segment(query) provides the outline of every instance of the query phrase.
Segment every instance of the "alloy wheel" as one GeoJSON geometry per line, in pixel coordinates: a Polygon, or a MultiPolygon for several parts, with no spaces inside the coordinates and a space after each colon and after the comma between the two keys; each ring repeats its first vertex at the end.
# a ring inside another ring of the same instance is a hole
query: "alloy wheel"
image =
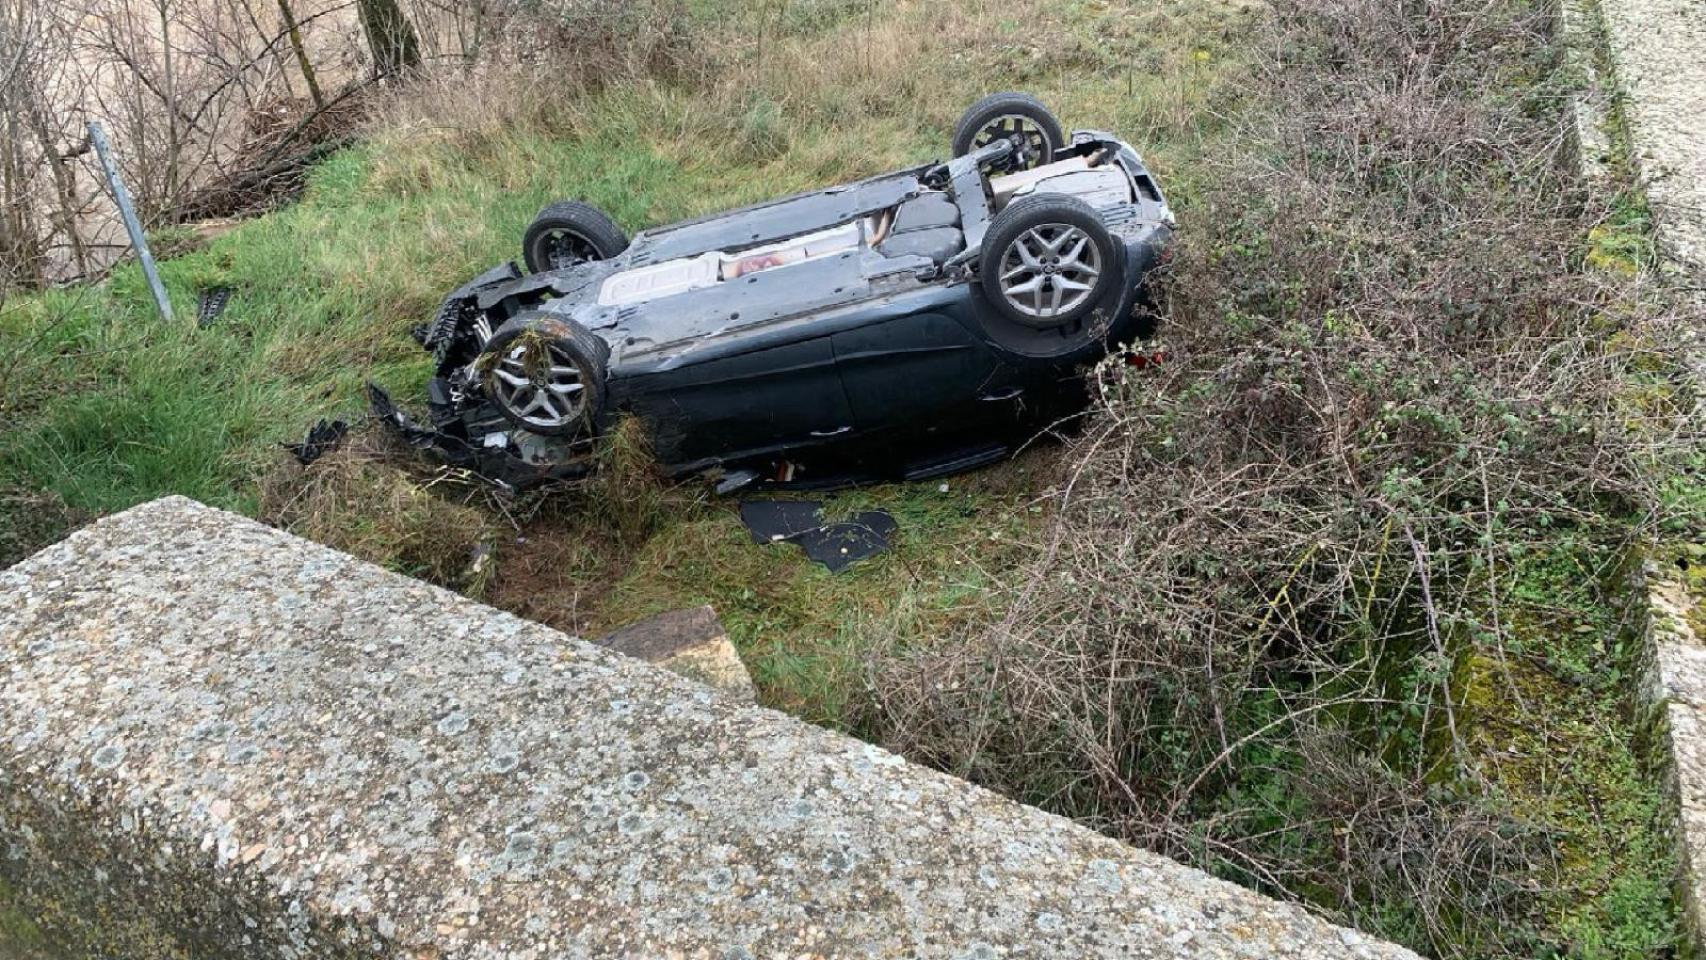
{"type": "Polygon", "coordinates": [[[551,344],[519,343],[509,349],[492,369],[489,383],[494,399],[518,419],[530,425],[555,429],[571,423],[583,416],[585,387],[579,367],[560,349],[551,344]]]}
{"type": "Polygon", "coordinates": [[[1092,294],[1102,270],[1102,257],[1096,243],[1084,230],[1070,224],[1050,223],[1036,226],[1019,235],[1008,247],[1001,264],[1000,287],[1006,302],[1022,314],[1041,320],[1048,320],[1074,311],[1092,294]]]}

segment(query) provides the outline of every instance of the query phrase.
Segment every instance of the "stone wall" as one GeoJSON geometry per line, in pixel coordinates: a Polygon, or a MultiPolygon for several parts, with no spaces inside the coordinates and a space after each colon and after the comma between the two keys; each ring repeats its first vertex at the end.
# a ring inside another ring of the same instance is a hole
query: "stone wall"
{"type": "Polygon", "coordinates": [[[0,919],[0,955],[159,960],[166,958],[741,958],[754,957],[1129,958],[1399,958],[1413,955],[845,737],[719,695],[675,675],[217,510],[172,497],[106,519],[0,575],[0,919]]]}
{"type": "MultiPolygon", "coordinates": [[[[1614,76],[1604,80],[1616,90],[1629,155],[1651,207],[1663,267],[1690,302],[1692,340],[1683,359],[1691,381],[1677,395],[1690,397],[1696,425],[1706,421],[1706,320],[1706,97],[1706,3],[1699,0],[1598,0],[1606,57],[1614,76]]],[[[1656,713],[1657,745],[1677,811],[1680,901],[1692,932],[1691,955],[1706,953],[1706,730],[1706,582],[1697,544],[1655,544],[1644,573],[1650,613],[1648,700],[1656,713]]]]}

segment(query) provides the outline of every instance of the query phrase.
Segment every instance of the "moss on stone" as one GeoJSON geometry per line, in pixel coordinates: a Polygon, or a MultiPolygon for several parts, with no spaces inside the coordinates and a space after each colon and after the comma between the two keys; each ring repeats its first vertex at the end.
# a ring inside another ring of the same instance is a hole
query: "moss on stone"
{"type": "Polygon", "coordinates": [[[53,947],[37,923],[33,911],[27,910],[17,892],[4,879],[0,879],[0,956],[12,960],[68,960],[67,955],[53,947]]]}
{"type": "Polygon", "coordinates": [[[1558,874],[1548,883],[1538,881],[1536,903],[1560,955],[1587,958],[1666,956],[1679,944],[1680,923],[1672,886],[1678,870],[1669,826],[1673,814],[1648,751],[1652,726],[1636,695],[1643,641],[1627,613],[1635,599],[1617,549],[1561,536],[1552,552],[1520,558],[1503,594],[1511,600],[1500,612],[1511,641],[1502,648],[1482,641],[1469,656],[1465,702],[1474,767],[1516,817],[1552,837],[1558,874]]]}

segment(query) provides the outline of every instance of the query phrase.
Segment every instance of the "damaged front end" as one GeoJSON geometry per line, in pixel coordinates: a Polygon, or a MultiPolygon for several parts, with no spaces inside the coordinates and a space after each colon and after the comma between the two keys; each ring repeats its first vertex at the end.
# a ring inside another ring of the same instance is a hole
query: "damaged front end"
{"type": "Polygon", "coordinates": [[[454,467],[467,470],[503,488],[519,490],[551,481],[577,479],[591,471],[590,442],[563,440],[520,429],[504,418],[479,387],[476,360],[505,319],[530,306],[574,293],[588,281],[572,282],[558,273],[524,276],[514,263],[504,263],[476,277],[446,298],[433,321],[414,330],[415,339],[434,356],[434,374],[427,384],[428,414],[424,422],[401,410],[382,387],[371,382],[366,385],[371,413],[410,446],[454,467]]]}
{"type": "MultiPolygon", "coordinates": [[[[584,454],[555,460],[556,454],[544,454],[539,450],[509,442],[506,424],[471,441],[460,424],[454,423],[443,429],[420,423],[396,406],[387,392],[371,381],[366,385],[372,414],[411,447],[428,453],[446,465],[468,470],[501,488],[517,491],[551,481],[579,479],[591,471],[590,458],[584,454]]],[[[523,431],[513,431],[530,440],[543,440],[523,431]]]]}

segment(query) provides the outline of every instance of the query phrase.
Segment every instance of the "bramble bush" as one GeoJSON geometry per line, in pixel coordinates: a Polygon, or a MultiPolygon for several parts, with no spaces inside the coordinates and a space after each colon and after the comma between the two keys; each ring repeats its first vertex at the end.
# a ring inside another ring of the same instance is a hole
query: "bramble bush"
{"type": "MultiPolygon", "coordinates": [[[[1232,142],[1180,237],[1161,324],[1170,360],[1158,369],[1104,368],[1101,401],[1086,425],[1028,574],[1011,578],[1008,614],[992,627],[930,645],[872,643],[865,729],[888,745],[1003,791],[1442,956],[1530,956],[1577,947],[1557,917],[1599,894],[1561,874],[1556,825],[1513,804],[1477,753],[1471,683],[1490,661],[1495,689],[1516,695],[1517,677],[1548,669],[1547,652],[1515,654],[1519,602],[1504,595],[1564,529],[1589,541],[1628,544],[1653,513],[1652,440],[1630,425],[1620,398],[1634,362],[1628,343],[1665,343],[1663,312],[1633,308],[1628,275],[1581,269],[1584,239],[1611,201],[1585,188],[1560,152],[1567,139],[1559,56],[1544,5],[1395,0],[1281,0],[1253,46],[1260,53],[1232,142]]],[[[1662,949],[1671,928],[1659,922],[1640,949],[1662,949]]],[[[1662,883],[1655,883],[1650,913],[1670,917],[1662,883]]],[[[1603,669],[1619,654],[1605,644],[1588,655],[1603,669]]],[[[1618,702],[1614,691],[1595,690],[1594,709],[1618,702]]]]}

